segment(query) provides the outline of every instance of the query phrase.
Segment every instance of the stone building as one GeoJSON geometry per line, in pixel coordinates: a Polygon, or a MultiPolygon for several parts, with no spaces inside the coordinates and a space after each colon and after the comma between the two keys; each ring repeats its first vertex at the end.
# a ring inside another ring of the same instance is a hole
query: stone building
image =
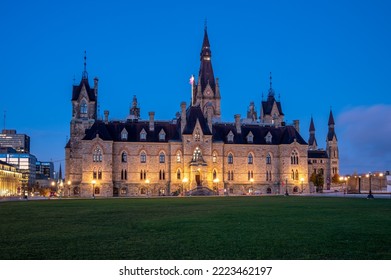
{"type": "Polygon", "coordinates": [[[70,139],[66,146],[66,174],[65,181],[69,182],[68,195],[75,196],[101,196],[105,197],[124,196],[190,195],[201,194],[230,195],[274,194],[310,192],[309,183],[308,145],[299,132],[299,122],[295,121],[294,125],[287,125],[284,120],[282,105],[276,98],[271,79],[267,99],[262,101],[260,105],[261,111],[258,119],[254,103],[250,103],[246,118],[241,119],[239,114],[235,115],[233,122],[221,122],[221,99],[219,79],[214,76],[209,38],[205,27],[200,57],[200,68],[197,82],[191,77],[192,95],[191,104],[180,103],[180,112],[172,121],[163,121],[155,120],[155,112],[149,112],[149,120],[140,120],[140,109],[134,96],[128,119],[121,121],[109,121],[109,112],[105,111],[103,120],[97,120],[98,79],[90,86],[85,64],[81,82],[73,87],[72,98],[72,119],[70,123],[70,139]]]}

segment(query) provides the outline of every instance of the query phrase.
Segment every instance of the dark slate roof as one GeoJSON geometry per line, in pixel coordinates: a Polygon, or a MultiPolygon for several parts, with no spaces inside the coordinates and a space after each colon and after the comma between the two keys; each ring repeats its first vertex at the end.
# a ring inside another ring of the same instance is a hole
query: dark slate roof
{"type": "Polygon", "coordinates": [[[312,116],[311,118],[309,130],[309,132],[314,131],[315,131],[315,128],[312,116]]]}
{"type": "Polygon", "coordinates": [[[207,123],[207,121],[203,114],[202,110],[201,110],[200,106],[191,106],[187,109],[186,116],[186,125],[184,129],[183,134],[192,134],[194,130],[197,120],[198,118],[202,131],[203,135],[211,135],[211,132],[207,123]]]}
{"type": "Polygon", "coordinates": [[[221,141],[228,144],[227,136],[231,130],[234,135],[234,144],[247,144],[247,135],[251,132],[253,135],[253,142],[248,144],[262,144],[267,145],[265,138],[266,135],[270,132],[272,136],[272,141],[270,145],[290,144],[294,142],[294,138],[299,144],[308,145],[302,137],[293,126],[275,127],[271,127],[255,125],[241,125],[241,134],[237,133],[235,124],[227,124],[219,123],[213,125],[213,141],[221,141]]]}
{"type": "Polygon", "coordinates": [[[276,104],[280,115],[284,115],[282,111],[281,103],[278,101],[276,101],[273,95],[269,95],[267,101],[263,101],[261,102],[263,111],[264,116],[265,115],[270,115],[274,104],[275,102],[276,104]]]}
{"type": "Polygon", "coordinates": [[[208,57],[211,58],[211,52],[207,31],[205,28],[204,32],[204,36],[200,57],[201,65],[200,63],[199,78],[198,83],[201,83],[201,88],[202,92],[204,91],[208,84],[209,83],[214,93],[216,92],[215,81],[211,59],[204,59],[204,57],[208,57]]]}
{"type": "Polygon", "coordinates": [[[311,158],[317,159],[318,158],[328,158],[327,152],[324,150],[308,150],[308,156],[309,160],[311,158]]]}
{"type": "Polygon", "coordinates": [[[333,114],[331,110],[330,111],[329,120],[328,121],[328,125],[335,125],[333,114]]]}
{"type": "Polygon", "coordinates": [[[88,95],[89,101],[96,101],[95,91],[94,88],[91,88],[88,81],[88,78],[82,78],[80,83],[79,85],[75,85],[73,86],[72,97],[72,101],[77,100],[78,100],[79,96],[83,86],[84,85],[86,89],[88,95]]]}
{"type": "Polygon", "coordinates": [[[149,131],[149,121],[131,122],[120,122],[116,121],[107,123],[107,124],[102,121],[96,121],[91,128],[86,130],[86,134],[83,140],[91,140],[95,138],[98,133],[99,137],[103,140],[110,141],[124,141],[121,138],[121,131],[125,128],[128,133],[128,138],[126,141],[132,142],[144,142],[144,140],[140,141],[140,132],[144,129],[147,134],[145,142],[168,142],[170,140],[180,140],[178,125],[165,121],[154,121],[154,131],[149,131]],[[159,140],[159,134],[162,128],[166,135],[166,136],[164,141],[159,140]]]}

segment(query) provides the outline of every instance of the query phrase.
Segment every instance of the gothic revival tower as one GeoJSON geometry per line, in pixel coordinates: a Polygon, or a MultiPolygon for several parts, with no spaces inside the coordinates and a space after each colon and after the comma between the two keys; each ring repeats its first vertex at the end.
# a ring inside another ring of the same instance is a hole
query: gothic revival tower
{"type": "Polygon", "coordinates": [[[78,170],[82,164],[82,160],[81,141],[85,135],[85,130],[91,128],[97,119],[98,84],[98,78],[94,78],[94,86],[91,87],[88,80],[88,74],[86,70],[86,54],[84,57],[84,69],[82,73],[82,77],[79,85],[73,85],[72,96],[71,103],[72,101],[72,118],[70,124],[70,139],[66,146],[66,164],[65,171],[67,177],[66,180],[70,180],[71,182],[76,184],[80,183],[82,179],[80,170],[78,170]]]}
{"type": "Polygon", "coordinates": [[[331,110],[330,109],[330,113],[328,123],[328,132],[326,142],[326,147],[329,158],[328,174],[329,178],[326,178],[331,181],[332,177],[339,174],[339,160],[338,143],[337,138],[334,127],[335,125],[333,114],[331,110]]]}
{"type": "Polygon", "coordinates": [[[203,42],[200,55],[200,67],[198,79],[198,83],[193,86],[192,102],[191,106],[200,106],[201,109],[205,117],[208,115],[208,111],[207,107],[212,107],[213,111],[212,110],[214,120],[220,120],[221,116],[221,109],[220,105],[221,101],[218,78],[215,79],[211,59],[211,52],[210,45],[208,37],[207,28],[205,27],[204,31],[204,35],[203,42]]]}
{"type": "Polygon", "coordinates": [[[282,111],[281,104],[279,101],[276,101],[275,96],[275,92],[272,86],[272,77],[270,72],[270,86],[268,94],[267,100],[261,102],[261,111],[260,118],[262,123],[268,125],[273,125],[277,127],[281,126],[284,120],[284,115],[282,111]]]}
{"type": "Polygon", "coordinates": [[[315,135],[315,128],[312,116],[311,119],[309,130],[310,135],[308,140],[309,150],[316,150],[318,149],[317,142],[315,135]]]}

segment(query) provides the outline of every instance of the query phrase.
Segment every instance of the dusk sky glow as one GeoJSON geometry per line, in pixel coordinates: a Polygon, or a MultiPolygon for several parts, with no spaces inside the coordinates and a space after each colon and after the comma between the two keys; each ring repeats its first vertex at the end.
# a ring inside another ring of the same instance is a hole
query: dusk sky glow
{"type": "Polygon", "coordinates": [[[189,77],[193,74],[197,80],[205,17],[206,18],[215,76],[219,78],[223,121],[234,122],[234,113],[245,117],[249,103],[253,100],[259,115],[263,92],[266,98],[269,85],[269,72],[272,72],[274,90],[280,99],[287,124],[299,119],[302,137],[307,141],[310,118],[314,118],[318,146],[325,148],[329,112],[332,107],[336,124],[335,128],[339,144],[341,174],[391,170],[391,81],[391,1],[366,1],[166,1],[23,1],[3,0],[0,10],[0,94],[1,126],[31,136],[31,152],[41,161],[55,161],[56,166],[65,164],[65,146],[71,118],[71,99],[73,79],[79,84],[83,67],[84,50],[87,50],[87,69],[91,85],[95,76],[99,77],[99,105],[101,118],[105,109],[110,111],[109,119],[126,119],[133,95],[137,95],[143,119],[148,119],[148,111],[155,111],[155,120],[170,120],[180,108],[180,101],[190,101],[189,77]]]}

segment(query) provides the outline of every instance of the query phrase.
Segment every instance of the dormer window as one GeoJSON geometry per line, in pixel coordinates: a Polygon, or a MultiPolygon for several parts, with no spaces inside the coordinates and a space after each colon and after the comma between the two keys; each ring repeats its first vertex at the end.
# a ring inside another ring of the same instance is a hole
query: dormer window
{"type": "Polygon", "coordinates": [[[165,141],[166,135],[166,134],[162,128],[161,131],[159,133],[159,141],[165,141]]]}
{"type": "Polygon", "coordinates": [[[141,132],[140,133],[140,139],[141,141],[145,141],[147,136],[147,134],[144,128],[143,128],[141,132]]]}
{"type": "Polygon", "coordinates": [[[121,139],[122,141],[126,141],[128,137],[128,133],[126,129],[124,128],[121,132],[121,139]]]}
{"type": "Polygon", "coordinates": [[[229,143],[233,143],[234,137],[234,135],[232,131],[230,131],[227,136],[227,140],[229,143]]]}
{"type": "Polygon", "coordinates": [[[270,132],[269,131],[265,137],[265,139],[266,143],[271,144],[272,142],[272,136],[270,132]]]}
{"type": "Polygon", "coordinates": [[[253,135],[251,131],[250,131],[248,135],[247,136],[247,142],[249,143],[253,143],[253,135]]]}

